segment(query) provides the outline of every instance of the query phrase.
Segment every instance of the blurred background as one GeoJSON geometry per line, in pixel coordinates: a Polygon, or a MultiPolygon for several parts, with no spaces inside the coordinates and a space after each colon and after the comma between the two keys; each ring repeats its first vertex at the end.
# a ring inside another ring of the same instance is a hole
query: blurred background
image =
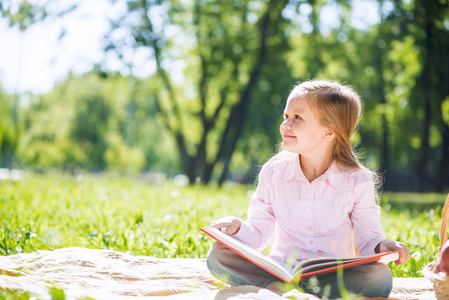
{"type": "Polygon", "coordinates": [[[61,172],[77,175],[87,172],[100,174],[141,175],[156,179],[183,174],[187,183],[220,184],[229,180],[247,183],[254,182],[258,169],[278,149],[281,138],[278,130],[287,96],[297,82],[313,78],[337,80],[355,87],[364,99],[364,115],[352,143],[369,169],[382,173],[385,179],[384,191],[442,192],[449,189],[449,0],[234,0],[13,0],[0,0],[0,168],[38,172],[61,172]]]}

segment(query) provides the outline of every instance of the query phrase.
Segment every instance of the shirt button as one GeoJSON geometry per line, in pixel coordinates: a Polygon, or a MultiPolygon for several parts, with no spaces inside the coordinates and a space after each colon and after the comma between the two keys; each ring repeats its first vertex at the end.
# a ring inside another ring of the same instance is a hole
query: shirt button
{"type": "Polygon", "coordinates": [[[318,251],[317,255],[318,253],[318,257],[319,255],[320,257],[324,255],[325,254],[321,251],[318,251]]]}
{"type": "Polygon", "coordinates": [[[310,245],[314,244],[314,242],[315,241],[311,240],[309,242],[310,245]]]}
{"type": "Polygon", "coordinates": [[[310,206],[309,208],[308,206],[306,210],[308,211],[306,212],[308,212],[312,211],[311,210],[310,206]]]}

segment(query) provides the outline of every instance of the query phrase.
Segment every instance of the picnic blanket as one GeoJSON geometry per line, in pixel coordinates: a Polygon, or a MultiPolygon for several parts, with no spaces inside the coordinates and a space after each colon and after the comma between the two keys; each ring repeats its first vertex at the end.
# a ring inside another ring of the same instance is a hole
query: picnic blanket
{"type": "MultiPolygon", "coordinates": [[[[293,290],[280,295],[266,289],[249,286],[230,287],[216,280],[207,269],[205,259],[164,259],[145,256],[137,256],[110,250],[100,250],[81,248],[65,248],[52,251],[40,251],[0,257],[0,289],[9,289],[20,292],[28,292],[39,299],[50,299],[49,293],[52,288],[62,289],[67,299],[79,299],[87,297],[95,299],[113,299],[122,300],[143,298],[171,300],[184,299],[247,299],[251,300],[262,299],[316,299],[316,297],[293,290]]],[[[395,278],[393,291],[389,299],[436,299],[433,290],[432,284],[425,278],[395,278]]]]}

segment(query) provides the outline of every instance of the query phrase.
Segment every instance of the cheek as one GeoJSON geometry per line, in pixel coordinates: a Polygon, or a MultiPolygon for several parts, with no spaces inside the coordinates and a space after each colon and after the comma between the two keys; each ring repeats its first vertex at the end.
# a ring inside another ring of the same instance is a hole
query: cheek
{"type": "Polygon", "coordinates": [[[294,122],[291,127],[291,130],[294,132],[296,132],[300,129],[298,129],[300,126],[299,122],[294,122]]]}

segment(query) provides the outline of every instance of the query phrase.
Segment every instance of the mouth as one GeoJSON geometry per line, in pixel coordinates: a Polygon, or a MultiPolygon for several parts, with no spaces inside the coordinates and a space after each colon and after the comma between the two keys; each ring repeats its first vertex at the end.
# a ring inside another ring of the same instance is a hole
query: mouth
{"type": "Polygon", "coordinates": [[[282,136],[285,138],[296,138],[296,136],[290,135],[285,134],[285,135],[282,136]]]}

